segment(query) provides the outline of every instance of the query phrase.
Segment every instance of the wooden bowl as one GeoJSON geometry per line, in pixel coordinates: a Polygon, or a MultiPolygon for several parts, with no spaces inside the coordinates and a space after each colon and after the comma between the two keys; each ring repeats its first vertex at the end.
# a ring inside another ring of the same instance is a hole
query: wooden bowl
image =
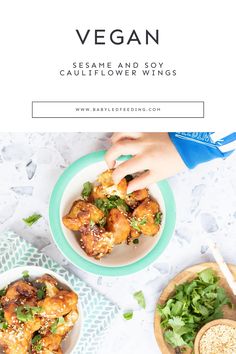
{"type": "MultiPolygon", "coordinates": [[[[234,308],[227,307],[227,305],[223,306],[223,318],[231,320],[236,320],[236,310],[235,312],[236,304],[236,298],[220,270],[217,264],[212,262],[207,263],[202,263],[188,268],[183,271],[170,281],[166,288],[163,291],[158,301],[158,304],[162,305],[174,294],[176,285],[179,285],[187,281],[191,281],[196,278],[197,273],[199,273],[207,268],[211,268],[216,274],[219,278],[219,285],[224,288],[232,303],[234,308]]],[[[175,354],[175,350],[166,342],[163,335],[163,331],[160,324],[161,322],[161,318],[157,310],[155,312],[154,327],[154,331],[157,343],[160,349],[162,354],[175,354]]],[[[228,265],[231,271],[236,279],[236,266],[229,264],[228,265]]],[[[184,354],[192,354],[194,350],[187,348],[184,354]]]]}
{"type": "Polygon", "coordinates": [[[214,326],[219,325],[224,325],[236,328],[236,321],[227,319],[217,319],[219,320],[215,320],[208,323],[201,328],[196,337],[194,343],[194,354],[202,354],[199,349],[200,345],[200,341],[202,337],[206,332],[208,329],[214,326]]]}

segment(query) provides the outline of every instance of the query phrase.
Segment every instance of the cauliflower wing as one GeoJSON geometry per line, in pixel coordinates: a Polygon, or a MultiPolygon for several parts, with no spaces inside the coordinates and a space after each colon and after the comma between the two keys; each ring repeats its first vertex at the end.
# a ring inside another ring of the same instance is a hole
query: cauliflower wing
{"type": "Polygon", "coordinates": [[[42,309],[41,315],[42,317],[55,318],[61,317],[67,314],[73,309],[74,309],[77,304],[78,300],[78,298],[77,294],[71,291],[65,290],[59,290],[57,294],[56,295],[51,297],[47,297],[43,300],[39,301],[38,304],[42,309]]]}
{"type": "Polygon", "coordinates": [[[61,336],[64,337],[72,328],[78,319],[79,316],[77,308],[75,308],[64,317],[64,322],[60,323],[58,323],[56,330],[56,334],[61,336]]]}
{"type": "Polygon", "coordinates": [[[80,230],[81,234],[80,243],[82,248],[86,253],[89,256],[96,257],[94,258],[99,259],[108,254],[111,252],[114,244],[114,237],[112,233],[107,231],[103,228],[96,225],[92,227],[88,226],[83,228],[80,230]]]}
{"type": "Polygon", "coordinates": [[[57,288],[57,284],[58,284],[56,279],[51,276],[47,274],[46,274],[41,277],[37,279],[36,278],[36,283],[40,283],[45,285],[46,289],[46,296],[50,297],[54,296],[58,293],[59,289],[57,288]]]}
{"type": "Polygon", "coordinates": [[[1,304],[4,310],[4,316],[6,320],[9,325],[18,324],[19,322],[16,316],[16,307],[26,305],[32,306],[36,306],[37,304],[36,289],[29,283],[23,280],[20,280],[13,283],[8,286],[6,294],[1,299],[1,304]]]}
{"type": "Polygon", "coordinates": [[[155,216],[160,210],[160,208],[157,202],[150,199],[151,198],[147,198],[134,210],[133,214],[133,218],[131,221],[131,226],[133,220],[133,225],[135,229],[141,232],[141,233],[145,235],[152,236],[156,235],[160,228],[159,224],[155,223],[155,216]]]}
{"type": "Polygon", "coordinates": [[[87,225],[92,221],[92,222],[97,223],[104,217],[104,213],[94,205],[93,204],[83,200],[79,200],[74,202],[68,214],[64,216],[62,220],[63,220],[64,225],[69,229],[73,231],[79,231],[82,226],[87,225]]]}
{"type": "Polygon", "coordinates": [[[137,190],[131,193],[126,195],[125,200],[128,205],[133,209],[137,207],[141,201],[142,201],[149,196],[148,191],[145,187],[145,189],[137,190]]]}
{"type": "Polygon", "coordinates": [[[115,244],[119,244],[125,242],[130,233],[131,230],[129,222],[125,215],[120,210],[113,208],[110,212],[107,219],[107,230],[113,233],[114,237],[114,242],[115,244]]]}
{"type": "Polygon", "coordinates": [[[61,342],[65,336],[72,328],[78,318],[78,313],[77,306],[78,298],[77,294],[72,291],[66,290],[59,290],[57,287],[57,280],[46,274],[32,283],[24,280],[17,281],[9,285],[5,295],[0,298],[0,307],[7,325],[7,327],[0,329],[0,348],[2,348],[5,354],[27,354],[31,352],[35,354],[39,352],[35,345],[31,340],[35,333],[44,336],[35,344],[40,344],[40,354],[62,354],[61,342]],[[46,296],[44,300],[39,301],[37,297],[37,290],[36,283],[43,283],[46,287],[46,296]],[[63,316],[63,321],[56,322],[56,329],[59,333],[52,333],[52,325],[63,316]]]}
{"type": "MultiPolygon", "coordinates": [[[[20,322],[17,320],[14,322],[10,321],[6,330],[0,330],[0,344],[4,349],[4,353],[9,354],[25,354],[29,353],[29,349],[32,336],[35,331],[38,331],[41,325],[41,321],[39,317],[35,317],[34,319],[25,323],[20,322]]],[[[6,317],[6,311],[5,313],[5,319],[6,317]]],[[[16,305],[12,303],[11,305],[16,305]]]]}
{"type": "Polygon", "coordinates": [[[51,333],[45,336],[41,339],[40,344],[42,345],[42,349],[46,349],[51,351],[52,353],[54,350],[58,350],[59,346],[60,347],[63,337],[57,334],[53,334],[51,333]]]}
{"type": "Polygon", "coordinates": [[[4,306],[10,303],[14,302],[22,304],[22,302],[24,303],[30,299],[31,303],[33,300],[36,304],[37,299],[36,298],[36,291],[34,287],[29,283],[23,280],[20,280],[13,283],[8,286],[6,294],[1,298],[1,302],[2,306],[4,306]]]}
{"type": "Polygon", "coordinates": [[[0,345],[3,349],[5,354],[25,354],[29,353],[29,348],[32,334],[31,330],[27,326],[23,325],[15,329],[15,326],[9,326],[7,330],[3,331],[0,330],[0,345]]]}
{"type": "Polygon", "coordinates": [[[107,196],[117,195],[118,196],[122,199],[125,199],[125,197],[127,193],[127,182],[125,178],[124,178],[116,185],[113,180],[112,175],[114,169],[110,169],[105,171],[98,176],[98,182],[102,185],[104,194],[107,196]]]}

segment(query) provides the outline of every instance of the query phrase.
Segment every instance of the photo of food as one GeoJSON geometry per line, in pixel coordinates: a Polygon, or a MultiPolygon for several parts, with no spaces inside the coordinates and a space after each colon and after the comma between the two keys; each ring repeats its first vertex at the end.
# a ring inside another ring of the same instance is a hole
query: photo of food
{"type": "Polygon", "coordinates": [[[235,200],[236,185],[235,152],[236,133],[211,132],[109,133],[46,133],[0,133],[0,353],[7,354],[117,354],[144,353],[157,354],[197,353],[202,354],[236,354],[236,271],[235,248],[236,207],[235,200]]]}
{"type": "Polygon", "coordinates": [[[112,170],[107,170],[98,176],[96,185],[89,182],[84,183],[82,194],[83,199],[74,202],[68,214],[63,217],[63,222],[66,227],[73,231],[80,231],[81,237],[79,242],[84,251],[90,256],[99,259],[112,252],[113,246],[124,242],[128,245],[132,242],[138,244],[140,235],[151,236],[156,236],[160,228],[162,216],[159,204],[150,198],[149,193],[147,188],[138,190],[127,195],[127,180],[134,178],[130,175],[122,179],[118,185],[115,185],[112,176],[112,170]]]}
{"type": "Polygon", "coordinates": [[[82,193],[83,199],[74,202],[68,214],[63,217],[63,222],[66,227],[71,230],[80,232],[80,243],[82,248],[88,255],[99,259],[111,253],[114,246],[123,243],[129,244],[131,242],[138,244],[139,242],[138,238],[142,235],[149,236],[156,236],[161,226],[162,215],[159,204],[155,201],[151,199],[147,188],[127,194],[127,181],[134,178],[130,175],[120,181],[118,185],[115,185],[112,176],[112,170],[107,170],[98,176],[97,180],[97,184],[89,182],[84,183],[82,193]]]}
{"type": "Polygon", "coordinates": [[[68,336],[73,328],[79,317],[78,304],[78,295],[74,292],[58,283],[57,279],[48,274],[44,274],[40,277],[32,278],[28,270],[22,271],[22,277],[13,282],[6,285],[1,291],[0,305],[1,313],[0,345],[6,353],[28,353],[26,352],[36,353],[40,352],[45,353],[52,351],[55,353],[64,353],[62,346],[64,338],[68,336]]]}

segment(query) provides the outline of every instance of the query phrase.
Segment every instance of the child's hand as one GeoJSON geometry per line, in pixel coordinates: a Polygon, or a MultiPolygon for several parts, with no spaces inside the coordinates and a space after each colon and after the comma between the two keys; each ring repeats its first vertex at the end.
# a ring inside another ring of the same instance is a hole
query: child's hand
{"type": "Polygon", "coordinates": [[[126,175],[144,171],[141,175],[135,178],[129,183],[127,192],[130,193],[136,190],[144,188],[153,183],[171,176],[179,172],[186,167],[175,147],[169,137],[168,133],[114,133],[111,139],[112,145],[106,154],[105,159],[109,168],[114,168],[118,157],[122,155],[133,155],[133,157],[117,166],[113,173],[113,178],[115,183],[118,184],[121,179],[126,176],[126,175]]]}

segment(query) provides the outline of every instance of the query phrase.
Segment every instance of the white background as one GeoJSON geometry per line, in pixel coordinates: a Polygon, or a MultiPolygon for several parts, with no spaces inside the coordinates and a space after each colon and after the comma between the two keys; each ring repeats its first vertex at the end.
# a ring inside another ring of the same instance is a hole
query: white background
{"type": "Polygon", "coordinates": [[[235,80],[236,76],[235,65],[235,1],[210,1],[200,0],[196,1],[182,0],[145,1],[121,0],[117,2],[105,0],[98,1],[22,0],[9,0],[1,3],[1,19],[0,23],[1,39],[1,97],[0,114],[2,131],[73,131],[77,130],[88,131],[102,130],[117,131],[121,129],[132,130],[152,130],[216,130],[226,125],[233,129],[235,110],[235,80]],[[206,119],[143,119],[122,121],[118,119],[101,120],[95,119],[55,119],[39,120],[31,119],[31,100],[204,100],[206,104],[206,119]],[[76,60],[105,61],[162,61],[177,70],[177,76],[171,79],[167,78],[144,77],[138,78],[127,77],[121,78],[81,78],[66,79],[58,76],[58,72],[61,67],[70,65],[76,60]],[[160,42],[159,46],[154,44],[138,46],[132,45],[113,46],[108,44],[105,46],[81,45],[75,32],[76,28],[84,32],[88,29],[103,28],[108,31],[118,27],[128,33],[135,28],[139,34],[146,29],[152,31],[159,28],[160,42]]]}

